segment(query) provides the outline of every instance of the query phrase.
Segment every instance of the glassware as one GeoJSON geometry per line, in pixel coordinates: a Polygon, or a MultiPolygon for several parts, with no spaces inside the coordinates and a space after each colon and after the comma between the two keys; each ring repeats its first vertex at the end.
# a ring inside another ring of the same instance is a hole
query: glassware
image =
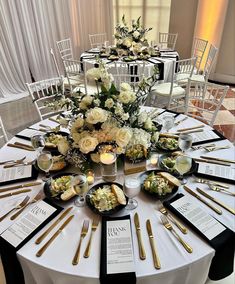
{"type": "Polygon", "coordinates": [[[101,173],[103,180],[108,181],[113,181],[116,179],[117,173],[117,172],[116,153],[110,152],[103,152],[105,153],[100,153],[100,157],[101,173]]]}
{"type": "Polygon", "coordinates": [[[128,210],[132,210],[136,208],[138,206],[138,202],[133,197],[137,196],[140,191],[140,180],[137,178],[125,177],[123,190],[124,190],[125,195],[129,198],[128,203],[125,208],[128,210]]]}
{"type": "Polygon", "coordinates": [[[191,168],[192,164],[192,158],[187,156],[178,156],[176,160],[175,167],[178,172],[179,172],[180,176],[179,178],[182,179],[181,183],[182,185],[187,183],[187,179],[184,178],[183,175],[188,172],[191,168]]]}
{"type": "Polygon", "coordinates": [[[174,117],[172,116],[164,116],[163,121],[163,126],[167,133],[174,125],[174,117]]]}
{"type": "Polygon", "coordinates": [[[44,135],[35,135],[31,137],[31,143],[34,149],[37,150],[37,155],[39,155],[42,151],[45,146],[45,140],[43,136],[44,135]]]}
{"type": "Polygon", "coordinates": [[[75,206],[79,207],[83,207],[85,204],[85,194],[87,193],[88,189],[88,184],[86,175],[82,174],[80,174],[75,176],[74,176],[71,181],[71,187],[73,187],[75,191],[78,196],[76,200],[74,202],[75,206]]]}
{"type": "Polygon", "coordinates": [[[180,134],[178,141],[179,147],[182,151],[184,153],[189,149],[191,148],[192,144],[192,136],[188,134],[182,134],[184,133],[180,134]]]}
{"type": "Polygon", "coordinates": [[[87,169],[85,172],[86,177],[87,179],[88,185],[90,185],[94,183],[95,175],[93,170],[91,169],[87,169]]]}
{"type": "Polygon", "coordinates": [[[41,179],[44,181],[47,180],[49,177],[50,176],[49,171],[53,164],[53,159],[51,153],[49,151],[45,151],[40,153],[39,154],[37,158],[37,164],[40,169],[45,172],[46,179],[45,178],[41,179]]]}

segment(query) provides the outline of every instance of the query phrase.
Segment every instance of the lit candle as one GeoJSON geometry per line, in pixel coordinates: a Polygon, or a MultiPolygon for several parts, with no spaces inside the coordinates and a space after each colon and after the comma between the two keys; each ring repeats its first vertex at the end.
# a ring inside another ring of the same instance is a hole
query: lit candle
{"type": "Polygon", "coordinates": [[[86,176],[88,184],[90,185],[94,183],[94,172],[93,171],[89,169],[89,170],[86,171],[86,176]]]}
{"type": "Polygon", "coordinates": [[[116,159],[116,155],[113,153],[103,153],[101,154],[100,155],[100,162],[104,164],[109,165],[114,163],[116,159]]]}
{"type": "Polygon", "coordinates": [[[151,166],[156,166],[158,162],[158,154],[152,154],[150,158],[150,162],[151,166]]]}

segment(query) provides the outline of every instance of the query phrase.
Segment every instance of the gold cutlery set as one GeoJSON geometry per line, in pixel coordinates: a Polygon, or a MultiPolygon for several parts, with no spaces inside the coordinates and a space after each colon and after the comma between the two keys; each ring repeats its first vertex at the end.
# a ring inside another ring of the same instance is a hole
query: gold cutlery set
{"type": "MultiPolygon", "coordinates": [[[[207,184],[210,190],[221,192],[226,192],[226,194],[231,194],[229,195],[235,196],[235,194],[227,190],[229,187],[220,183],[212,182],[205,180],[201,179],[196,179],[195,181],[200,183],[204,183],[207,184]]],[[[184,190],[195,197],[206,205],[218,214],[220,215],[223,213],[221,209],[215,206],[214,205],[214,204],[208,202],[194,191],[187,187],[187,186],[183,186],[184,190]]],[[[235,215],[235,210],[232,208],[231,208],[216,198],[207,193],[203,190],[197,187],[196,189],[198,193],[199,193],[208,199],[219,205],[234,215],[235,215]]]]}
{"type": "Polygon", "coordinates": [[[21,149],[28,151],[35,151],[35,149],[30,145],[18,142],[14,142],[14,144],[10,143],[7,144],[7,146],[16,148],[21,149]]]}
{"type": "MultiPolygon", "coordinates": [[[[160,202],[157,204],[157,208],[163,215],[162,217],[161,215],[162,224],[175,235],[179,242],[183,245],[187,252],[192,253],[192,249],[179,235],[174,229],[169,220],[173,223],[179,228],[182,233],[187,234],[187,229],[171,215],[168,212],[160,202]]],[[[150,219],[146,219],[146,228],[148,235],[152,253],[154,267],[157,269],[161,268],[160,258],[158,254],[152,229],[152,227],[150,219]]],[[[145,260],[146,258],[146,254],[143,242],[142,240],[140,223],[138,213],[134,213],[134,221],[136,232],[138,244],[139,252],[139,256],[141,260],[145,260]]]]}
{"type": "MultiPolygon", "coordinates": [[[[85,238],[88,232],[89,228],[89,220],[84,220],[80,235],[80,237],[78,245],[76,251],[72,260],[72,265],[76,265],[79,263],[80,259],[80,252],[83,239],[85,238]]],[[[36,254],[37,257],[40,257],[46,250],[49,246],[62,231],[70,222],[73,219],[74,215],[70,215],[59,228],[50,238],[38,251],[36,254]]],[[[68,207],[70,208],[65,209],[61,215],[55,220],[49,228],[36,239],[35,244],[40,244],[51,231],[66,217],[73,207],[68,207]]],[[[99,222],[98,218],[94,218],[96,219],[93,219],[91,229],[90,236],[83,255],[84,258],[88,258],[90,256],[91,250],[91,245],[93,237],[94,234],[99,224],[99,222]]]]}
{"type": "Polygon", "coordinates": [[[208,145],[192,146],[191,148],[194,150],[199,150],[203,149],[209,152],[215,151],[223,149],[229,149],[230,147],[229,145],[221,146],[216,146],[216,144],[208,144],[208,145]]]}

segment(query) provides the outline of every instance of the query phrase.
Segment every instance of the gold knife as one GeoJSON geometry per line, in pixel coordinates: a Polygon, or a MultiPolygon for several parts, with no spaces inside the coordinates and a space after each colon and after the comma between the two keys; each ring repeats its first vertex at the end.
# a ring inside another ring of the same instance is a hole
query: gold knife
{"type": "Polygon", "coordinates": [[[195,161],[207,163],[215,164],[227,166],[232,166],[227,162],[213,160],[208,160],[200,158],[194,158],[195,161]]]}
{"type": "Polygon", "coordinates": [[[15,195],[23,193],[29,192],[32,190],[30,189],[23,189],[25,190],[21,190],[14,192],[1,195],[0,194],[0,199],[3,198],[15,195]]]}
{"type": "Polygon", "coordinates": [[[139,251],[139,255],[141,260],[142,260],[146,259],[146,255],[144,247],[142,240],[141,234],[141,230],[140,225],[138,213],[135,213],[134,216],[134,220],[136,231],[138,243],[139,251]]]}
{"type": "Polygon", "coordinates": [[[35,243],[38,244],[42,243],[41,242],[49,233],[64,217],[70,212],[73,207],[72,206],[68,208],[67,208],[54,223],[40,236],[36,239],[35,243]]]}
{"type": "Polygon", "coordinates": [[[9,143],[6,145],[10,147],[26,150],[29,151],[36,151],[33,149],[31,149],[27,147],[13,144],[9,143]]]}
{"type": "Polygon", "coordinates": [[[177,130],[177,132],[182,132],[191,130],[199,128],[203,128],[205,125],[202,124],[197,126],[186,128],[182,128],[177,130]]]}
{"type": "Polygon", "coordinates": [[[160,269],[161,267],[160,260],[158,255],[156,251],[155,245],[154,238],[152,231],[151,224],[149,219],[147,219],[146,224],[148,234],[150,242],[153,258],[154,263],[154,267],[157,269],[160,269]]]}
{"type": "Polygon", "coordinates": [[[8,191],[17,189],[21,188],[34,186],[39,185],[42,183],[40,182],[31,182],[33,183],[28,183],[20,185],[18,185],[10,187],[2,188],[0,189],[0,193],[8,191]]]}
{"type": "Polygon", "coordinates": [[[205,200],[202,198],[197,194],[186,186],[182,187],[189,193],[195,197],[209,207],[218,214],[221,215],[222,213],[222,211],[218,208],[209,203],[205,200]]]}
{"type": "Polygon", "coordinates": [[[13,144],[21,146],[34,150],[34,148],[30,145],[18,142],[16,142],[13,144]]]}
{"type": "Polygon", "coordinates": [[[204,156],[200,156],[200,157],[208,160],[212,160],[225,162],[230,163],[235,163],[235,160],[224,159],[220,158],[212,157],[204,156]]]}
{"type": "Polygon", "coordinates": [[[71,216],[66,219],[66,220],[60,227],[45,244],[36,254],[37,257],[40,257],[45,251],[55,238],[61,233],[63,229],[67,226],[74,216],[75,215],[71,215],[71,216]]]}
{"type": "Polygon", "coordinates": [[[234,215],[235,215],[235,211],[234,209],[229,207],[220,201],[216,199],[202,190],[198,188],[196,188],[198,192],[205,196],[206,197],[219,205],[234,215]]]}

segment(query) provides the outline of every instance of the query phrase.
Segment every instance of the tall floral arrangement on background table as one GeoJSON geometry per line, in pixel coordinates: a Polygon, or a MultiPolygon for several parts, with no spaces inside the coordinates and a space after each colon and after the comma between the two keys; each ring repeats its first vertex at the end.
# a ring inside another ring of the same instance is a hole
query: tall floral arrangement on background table
{"type": "Polygon", "coordinates": [[[154,70],[153,75],[148,78],[144,78],[138,83],[138,88],[134,91],[131,85],[127,83],[121,83],[119,91],[113,83],[113,76],[108,71],[101,61],[98,61],[99,67],[88,70],[86,75],[89,80],[94,80],[97,84],[97,91],[93,95],[79,94],[79,100],[76,96],[76,105],[73,97],[71,100],[70,109],[73,115],[69,125],[70,131],[70,139],[68,140],[65,138],[61,139],[58,146],[59,151],[64,155],[75,156],[79,154],[87,158],[90,157],[97,162],[97,147],[102,144],[109,143],[114,143],[118,153],[124,153],[126,148],[132,145],[139,144],[143,145],[147,150],[152,143],[157,141],[159,136],[157,125],[152,121],[156,116],[156,110],[149,113],[140,111],[140,107],[143,103],[150,91],[156,80],[156,74],[157,70],[154,70]]]}
{"type": "Polygon", "coordinates": [[[125,19],[125,16],[123,15],[121,23],[117,24],[115,28],[115,31],[114,36],[116,40],[116,45],[112,49],[113,52],[118,54],[122,54],[124,56],[143,56],[150,55],[148,56],[155,54],[155,52],[154,48],[150,47],[150,46],[146,37],[148,33],[153,28],[145,28],[141,25],[140,21],[141,17],[140,17],[136,20],[132,20],[131,25],[128,25],[128,24],[125,19]]]}

